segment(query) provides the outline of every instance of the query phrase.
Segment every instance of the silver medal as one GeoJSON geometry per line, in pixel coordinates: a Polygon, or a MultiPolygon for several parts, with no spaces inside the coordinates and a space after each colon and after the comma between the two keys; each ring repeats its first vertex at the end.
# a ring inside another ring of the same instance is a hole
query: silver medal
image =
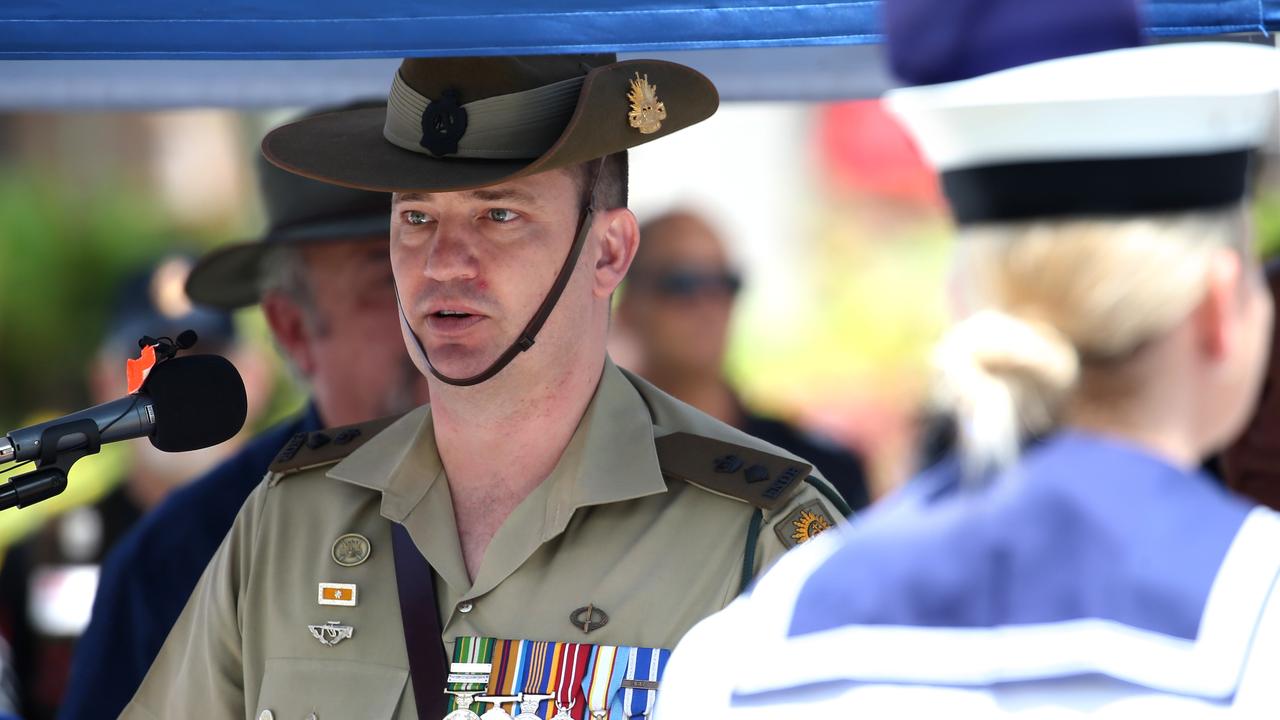
{"type": "Polygon", "coordinates": [[[551,700],[554,696],[550,694],[539,694],[523,693],[520,699],[520,713],[515,716],[514,720],[543,720],[538,713],[539,706],[543,700],[551,700]]]}
{"type": "Polygon", "coordinates": [[[456,696],[457,700],[458,708],[445,716],[444,720],[480,720],[480,716],[470,709],[470,705],[475,701],[475,697],[480,694],[479,691],[460,691],[446,690],[445,692],[456,696]]]}

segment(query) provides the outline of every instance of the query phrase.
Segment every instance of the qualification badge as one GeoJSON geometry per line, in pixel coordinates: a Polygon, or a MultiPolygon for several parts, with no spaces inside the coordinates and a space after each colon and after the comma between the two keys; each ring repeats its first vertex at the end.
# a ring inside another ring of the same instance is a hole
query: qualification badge
{"type": "Polygon", "coordinates": [[[353,636],[353,627],[342,625],[337,621],[329,621],[322,625],[309,625],[308,628],[311,634],[323,645],[330,647],[335,646],[340,642],[353,636]]]}
{"type": "Polygon", "coordinates": [[[331,551],[331,555],[334,562],[343,567],[352,567],[357,566],[365,562],[371,554],[371,546],[369,540],[363,535],[356,533],[348,533],[339,537],[334,541],[331,551]]]}
{"type": "Polygon", "coordinates": [[[603,627],[610,621],[608,615],[602,610],[590,602],[587,606],[578,608],[569,615],[569,622],[586,634],[603,627]]]}
{"type": "Polygon", "coordinates": [[[635,76],[630,82],[631,89],[628,96],[631,106],[628,116],[629,127],[639,130],[640,134],[651,134],[657,132],[661,127],[661,121],[667,118],[667,114],[664,103],[659,100],[656,94],[657,87],[649,83],[647,74],[643,77],[637,72],[635,76]]]}

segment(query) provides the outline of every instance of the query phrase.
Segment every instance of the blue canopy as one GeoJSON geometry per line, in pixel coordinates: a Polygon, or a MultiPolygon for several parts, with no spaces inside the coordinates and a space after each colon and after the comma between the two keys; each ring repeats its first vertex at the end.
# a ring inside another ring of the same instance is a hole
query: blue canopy
{"type": "MultiPolygon", "coordinates": [[[[873,0],[783,3],[772,0],[647,0],[622,3],[617,0],[470,0],[463,2],[412,0],[224,0],[197,2],[177,0],[6,0],[0,4],[0,59],[295,59],[588,52],[593,51],[643,52],[717,48],[864,44],[879,40],[878,3],[873,0]]],[[[1262,32],[1280,22],[1280,0],[1151,0],[1148,5],[1149,26],[1155,34],[1167,36],[1262,32]]]]}
{"type": "MultiPolygon", "coordinates": [[[[205,0],[0,0],[0,109],[60,109],[219,106],[249,107],[314,106],[384,95],[399,58],[408,55],[455,55],[607,51],[663,58],[693,66],[711,77],[726,100],[826,100],[877,96],[892,84],[879,53],[879,1],[875,0],[783,4],[768,0],[538,0],[205,0]]],[[[1264,32],[1280,26],[1280,0],[1148,0],[1147,13],[1151,31],[1162,38],[1264,32]]]]}

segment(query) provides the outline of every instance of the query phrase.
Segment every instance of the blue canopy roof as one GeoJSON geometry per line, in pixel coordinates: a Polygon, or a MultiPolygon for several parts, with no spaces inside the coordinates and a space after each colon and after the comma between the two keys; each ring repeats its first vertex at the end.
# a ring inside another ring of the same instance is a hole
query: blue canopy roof
{"type": "MultiPolygon", "coordinates": [[[[751,47],[869,44],[879,40],[879,3],[873,0],[783,3],[772,0],[646,0],[623,3],[613,0],[469,0],[465,2],[410,0],[219,0],[211,3],[176,0],[6,0],[0,4],[0,59],[259,59],[372,58],[417,55],[465,55],[607,51],[638,52],[751,47]]],[[[1262,32],[1280,22],[1280,0],[1151,0],[1148,6],[1149,28],[1161,36],[1262,32]]]]}

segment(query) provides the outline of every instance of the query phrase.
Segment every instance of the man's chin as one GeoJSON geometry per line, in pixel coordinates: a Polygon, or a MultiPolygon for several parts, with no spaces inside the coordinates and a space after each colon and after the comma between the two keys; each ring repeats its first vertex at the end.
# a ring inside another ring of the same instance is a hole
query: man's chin
{"type": "Polygon", "coordinates": [[[478,352],[474,350],[445,346],[428,352],[431,363],[436,372],[447,377],[457,379],[464,379],[472,377],[481,373],[488,369],[501,353],[494,352],[478,352]]]}

